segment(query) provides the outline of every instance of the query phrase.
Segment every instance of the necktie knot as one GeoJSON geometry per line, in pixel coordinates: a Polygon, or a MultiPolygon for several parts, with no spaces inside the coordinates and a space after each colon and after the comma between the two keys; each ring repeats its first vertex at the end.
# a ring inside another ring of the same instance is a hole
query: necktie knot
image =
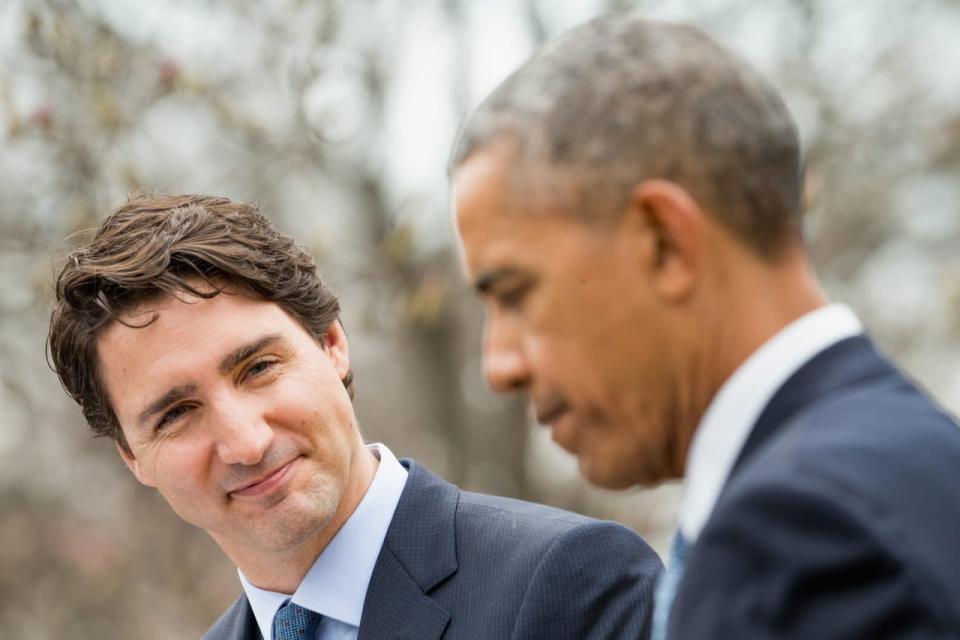
{"type": "Polygon", "coordinates": [[[312,640],[322,616],[318,613],[291,602],[287,601],[278,610],[273,621],[273,640],[312,640]]]}

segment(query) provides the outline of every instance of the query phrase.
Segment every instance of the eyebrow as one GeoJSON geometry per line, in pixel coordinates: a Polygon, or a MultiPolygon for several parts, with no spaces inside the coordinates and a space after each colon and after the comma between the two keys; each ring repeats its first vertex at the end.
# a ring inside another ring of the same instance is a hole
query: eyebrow
{"type": "Polygon", "coordinates": [[[224,357],[219,364],[218,369],[222,374],[227,374],[247,359],[265,347],[283,340],[282,334],[270,334],[261,337],[245,345],[242,345],[233,350],[224,357]]]}
{"type": "Polygon", "coordinates": [[[482,295],[488,294],[501,282],[510,278],[522,277],[524,274],[516,269],[511,267],[505,267],[494,269],[479,275],[475,280],[473,286],[476,292],[482,295]]]}
{"type": "MultiPolygon", "coordinates": [[[[265,347],[283,340],[281,334],[271,334],[261,337],[247,344],[238,347],[227,354],[219,363],[218,369],[223,375],[227,374],[244,361],[265,347]]],[[[197,392],[198,385],[191,383],[175,386],[150,403],[138,416],[138,424],[143,425],[153,416],[160,413],[167,407],[179,401],[184,398],[197,392]]]]}
{"type": "Polygon", "coordinates": [[[197,385],[192,383],[174,387],[152,402],[147,407],[138,417],[138,424],[142,426],[153,416],[161,412],[167,407],[184,398],[197,392],[197,385]]]}

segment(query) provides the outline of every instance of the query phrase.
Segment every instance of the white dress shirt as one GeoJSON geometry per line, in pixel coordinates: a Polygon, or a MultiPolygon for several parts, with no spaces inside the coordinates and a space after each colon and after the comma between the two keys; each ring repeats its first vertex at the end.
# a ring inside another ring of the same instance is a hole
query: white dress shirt
{"type": "Polygon", "coordinates": [[[695,542],[711,514],[731,470],[760,414],[786,380],[817,354],[843,339],[862,333],[863,327],[852,311],[844,305],[833,304],[808,313],[785,327],[747,358],[724,383],[707,408],[695,432],[686,466],[686,479],[679,514],[679,527],[688,545],[695,542]]]}
{"type": "Polygon", "coordinates": [[[367,446],[380,461],[372,483],[355,511],[316,560],[293,595],[289,595],[263,590],[251,584],[240,571],[240,579],[264,640],[272,640],[272,627],[274,616],[283,603],[289,600],[324,616],[317,629],[316,640],[356,640],[367,589],[378,557],[407,478],[408,472],[385,445],[377,443],[367,446]]]}

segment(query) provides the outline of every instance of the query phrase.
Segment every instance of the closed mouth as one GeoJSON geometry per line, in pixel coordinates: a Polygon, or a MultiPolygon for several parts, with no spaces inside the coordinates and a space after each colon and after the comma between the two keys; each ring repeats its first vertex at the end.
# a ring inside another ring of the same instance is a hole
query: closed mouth
{"type": "Polygon", "coordinates": [[[266,474],[254,480],[228,492],[232,496],[252,496],[261,494],[270,491],[281,483],[286,476],[296,458],[295,458],[266,474]]]}
{"type": "Polygon", "coordinates": [[[539,407],[535,407],[536,421],[543,426],[548,426],[555,422],[562,415],[567,412],[568,406],[564,403],[559,403],[543,408],[539,407]]]}

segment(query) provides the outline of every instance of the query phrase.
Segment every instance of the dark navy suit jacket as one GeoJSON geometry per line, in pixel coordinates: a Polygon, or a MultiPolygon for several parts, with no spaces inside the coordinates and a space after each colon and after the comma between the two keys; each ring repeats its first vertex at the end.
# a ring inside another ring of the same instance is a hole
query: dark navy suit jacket
{"type": "MultiPolygon", "coordinates": [[[[358,634],[359,640],[512,639],[574,640],[600,638],[647,638],[653,605],[653,584],[662,567],[657,555],[633,532],[619,524],[599,521],[541,505],[460,491],[411,460],[403,460],[409,475],[369,583],[358,634]]],[[[261,638],[246,596],[241,596],[207,633],[204,640],[255,640],[261,638]]]]}
{"type": "Polygon", "coordinates": [[[702,533],[690,551],[670,619],[670,638],[686,640],[776,638],[831,639],[913,639],[960,638],[960,428],[875,350],[866,336],[845,339],[816,356],[785,383],[761,414],[702,533]]]}

